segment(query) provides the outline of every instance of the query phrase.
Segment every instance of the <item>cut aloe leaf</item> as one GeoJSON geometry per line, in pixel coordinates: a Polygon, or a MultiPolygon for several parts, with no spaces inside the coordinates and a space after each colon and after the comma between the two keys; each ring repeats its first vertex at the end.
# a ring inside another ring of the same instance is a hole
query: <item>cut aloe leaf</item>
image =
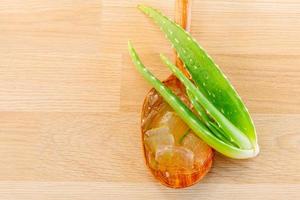
{"type": "Polygon", "coordinates": [[[240,159],[253,157],[257,154],[254,149],[241,149],[234,146],[226,143],[219,139],[213,134],[211,132],[205,125],[174,93],[159,80],[147,69],[145,68],[135,50],[132,46],[130,41],[128,45],[132,60],[135,66],[138,71],[156,90],[164,99],[174,110],[179,116],[191,129],[196,135],[204,140],[208,145],[212,147],[219,152],[229,157],[240,159]]]}
{"type": "Polygon", "coordinates": [[[250,142],[247,136],[245,135],[238,129],[217,109],[214,106],[202,93],[198,88],[196,88],[192,82],[174,65],[168,60],[165,56],[161,55],[161,58],[163,61],[169,68],[180,81],[184,84],[187,89],[195,98],[197,102],[201,104],[218,123],[221,127],[235,142],[240,147],[246,149],[251,149],[252,147],[250,142]]]}
{"type": "MultiPolygon", "coordinates": [[[[140,5],[139,9],[154,20],[165,34],[176,50],[179,56],[184,63],[198,89],[201,93],[219,112],[248,138],[252,145],[256,150],[258,152],[257,138],[255,128],[251,118],[246,108],[241,99],[226,77],[212,59],[203,49],[190,34],[156,10],[150,7],[140,5]]],[[[245,146],[242,147],[249,147],[244,140],[243,142],[245,146]]],[[[225,132],[229,132],[226,129],[225,132]]]]}

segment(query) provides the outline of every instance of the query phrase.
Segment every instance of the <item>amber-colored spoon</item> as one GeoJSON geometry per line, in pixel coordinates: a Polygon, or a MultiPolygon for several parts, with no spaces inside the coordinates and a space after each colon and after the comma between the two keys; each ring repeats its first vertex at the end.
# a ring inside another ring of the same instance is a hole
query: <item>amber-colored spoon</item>
{"type": "MultiPolygon", "coordinates": [[[[147,166],[149,167],[153,175],[163,184],[169,187],[176,188],[181,188],[193,185],[201,180],[207,173],[210,169],[212,164],[214,154],[212,149],[191,131],[188,126],[184,123],[155,90],[156,89],[151,89],[145,98],[144,103],[142,108],[141,123],[142,139],[145,158],[147,166]]],[[[191,0],[176,0],[176,14],[175,21],[188,31],[190,27],[190,22],[191,0]]],[[[187,105],[192,109],[192,105],[187,98],[185,88],[175,76],[172,75],[163,82],[168,87],[187,105]]],[[[180,69],[188,76],[188,73],[185,69],[180,59],[176,55],[176,66],[180,69]]]]}

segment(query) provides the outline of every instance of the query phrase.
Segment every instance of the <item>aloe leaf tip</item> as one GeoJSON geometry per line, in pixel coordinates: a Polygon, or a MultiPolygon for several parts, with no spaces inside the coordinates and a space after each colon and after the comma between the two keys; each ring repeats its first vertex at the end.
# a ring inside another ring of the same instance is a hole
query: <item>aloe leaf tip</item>
{"type": "Polygon", "coordinates": [[[142,11],[146,11],[147,10],[147,6],[142,4],[138,4],[137,7],[139,9],[142,11]]]}
{"type": "Polygon", "coordinates": [[[130,40],[128,40],[128,48],[129,50],[133,49],[133,46],[130,40]]]}

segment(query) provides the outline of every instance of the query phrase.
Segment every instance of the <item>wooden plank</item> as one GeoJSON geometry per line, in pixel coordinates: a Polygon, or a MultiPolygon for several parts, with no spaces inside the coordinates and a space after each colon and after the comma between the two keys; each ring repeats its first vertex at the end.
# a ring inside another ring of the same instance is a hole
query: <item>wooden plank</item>
{"type": "Polygon", "coordinates": [[[163,186],[155,186],[149,183],[126,183],[104,182],[87,182],[83,183],[73,182],[26,182],[4,182],[0,184],[0,198],[10,200],[35,200],[42,199],[46,200],[61,199],[83,200],[112,199],[128,199],[132,200],[147,199],[172,199],[176,200],[185,199],[189,200],[200,199],[214,200],[217,199],[242,199],[240,200],[257,199],[273,200],[282,199],[299,199],[300,195],[299,194],[300,185],[294,185],[286,184],[282,185],[270,184],[244,184],[240,185],[234,184],[220,184],[216,183],[210,184],[199,184],[190,188],[179,190],[170,189],[163,186]]]}
{"type": "Polygon", "coordinates": [[[58,3],[54,3],[50,1],[30,1],[19,5],[17,1],[7,1],[5,4],[1,3],[0,10],[0,27],[1,31],[0,38],[0,55],[1,59],[0,68],[0,111],[56,111],[77,112],[118,111],[120,103],[121,61],[122,55],[118,52],[106,53],[100,42],[101,22],[101,8],[99,2],[92,1],[73,4],[71,0],[58,3]]]}
{"type": "MultiPolygon", "coordinates": [[[[39,181],[105,181],[128,182],[152,182],[157,185],[156,181],[152,178],[144,163],[141,146],[141,141],[139,129],[139,114],[131,113],[84,114],[72,113],[3,113],[0,118],[0,155],[3,161],[0,165],[0,180],[39,181]]],[[[228,183],[253,184],[266,183],[291,184],[300,182],[300,175],[297,171],[300,167],[299,159],[299,125],[300,115],[267,115],[259,114],[254,116],[260,143],[261,153],[257,158],[246,160],[235,160],[226,158],[218,154],[212,170],[203,182],[208,183],[228,183]]]]}

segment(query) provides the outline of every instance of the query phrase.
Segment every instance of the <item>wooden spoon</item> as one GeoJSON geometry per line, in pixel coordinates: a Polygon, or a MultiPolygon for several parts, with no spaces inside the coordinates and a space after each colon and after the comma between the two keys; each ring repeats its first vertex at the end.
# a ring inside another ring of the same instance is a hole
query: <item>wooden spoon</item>
{"type": "MultiPolygon", "coordinates": [[[[210,169],[212,164],[214,154],[212,149],[191,131],[187,125],[182,121],[172,109],[153,88],[152,88],[146,96],[142,108],[141,122],[142,140],[146,164],[149,168],[154,176],[163,184],[169,187],[176,188],[182,188],[193,185],[201,180],[207,173],[210,169]]],[[[190,26],[191,0],[176,0],[176,14],[175,21],[189,32],[190,26]]],[[[175,76],[172,75],[163,82],[168,87],[188,106],[193,109],[191,104],[188,100],[184,86],[180,82],[175,76]]],[[[189,76],[181,60],[176,55],[176,65],[184,72],[186,76],[189,76]]]]}

